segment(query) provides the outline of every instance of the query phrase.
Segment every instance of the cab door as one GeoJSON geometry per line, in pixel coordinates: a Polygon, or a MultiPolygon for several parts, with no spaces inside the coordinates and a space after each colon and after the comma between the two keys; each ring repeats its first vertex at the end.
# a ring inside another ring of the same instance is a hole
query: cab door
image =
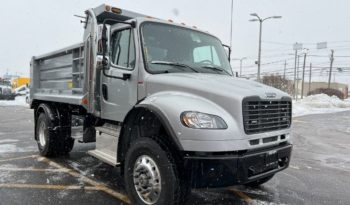
{"type": "Polygon", "coordinates": [[[101,118],[122,122],[130,109],[136,104],[137,100],[138,65],[136,65],[135,30],[129,26],[122,25],[120,26],[112,27],[109,44],[109,64],[108,69],[103,71],[101,91],[102,96],[101,105],[101,118]]]}

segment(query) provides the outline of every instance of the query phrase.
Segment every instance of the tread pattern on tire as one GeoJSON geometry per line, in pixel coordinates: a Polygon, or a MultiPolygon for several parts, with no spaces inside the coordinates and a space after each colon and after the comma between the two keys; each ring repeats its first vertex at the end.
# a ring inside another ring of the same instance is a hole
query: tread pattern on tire
{"type": "MultiPolygon", "coordinates": [[[[48,156],[56,156],[68,154],[72,149],[74,145],[74,139],[70,137],[70,132],[66,132],[60,133],[57,131],[47,129],[56,126],[54,122],[50,120],[46,113],[42,112],[38,116],[36,124],[39,125],[41,121],[45,121],[46,128],[47,142],[47,147],[43,147],[39,146],[39,150],[41,155],[48,156]]],[[[38,130],[37,130],[36,133],[39,134],[38,130]]],[[[37,128],[38,129],[38,127],[40,126],[36,126],[37,128]]]]}

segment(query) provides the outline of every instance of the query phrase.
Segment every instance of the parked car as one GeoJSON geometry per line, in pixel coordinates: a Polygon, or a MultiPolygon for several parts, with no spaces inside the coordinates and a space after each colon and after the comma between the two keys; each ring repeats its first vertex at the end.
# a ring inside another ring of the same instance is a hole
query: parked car
{"type": "Polygon", "coordinates": [[[15,95],[18,96],[23,96],[28,94],[29,92],[29,87],[28,89],[27,85],[23,85],[19,87],[14,90],[15,95]]]}

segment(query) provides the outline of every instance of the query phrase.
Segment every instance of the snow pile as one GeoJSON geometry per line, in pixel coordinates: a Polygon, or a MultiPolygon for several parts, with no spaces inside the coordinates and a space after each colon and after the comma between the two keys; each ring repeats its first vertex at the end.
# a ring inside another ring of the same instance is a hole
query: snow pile
{"type": "Polygon", "coordinates": [[[331,113],[335,112],[339,112],[343,111],[350,110],[350,99],[344,100],[339,99],[338,97],[334,96],[331,97],[325,94],[318,94],[316,95],[312,95],[298,101],[293,101],[293,116],[299,116],[313,114],[331,113]]]}
{"type": "Polygon", "coordinates": [[[0,100],[0,107],[5,106],[22,106],[26,107],[30,106],[26,103],[26,96],[18,96],[14,99],[16,100],[0,100]]]}

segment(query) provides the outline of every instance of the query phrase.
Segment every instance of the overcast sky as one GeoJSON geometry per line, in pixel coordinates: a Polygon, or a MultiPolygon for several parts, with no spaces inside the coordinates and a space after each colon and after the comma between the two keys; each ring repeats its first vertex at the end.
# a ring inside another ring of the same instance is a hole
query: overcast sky
{"type": "MultiPolygon", "coordinates": [[[[165,19],[172,19],[178,22],[183,22],[189,25],[194,25],[219,37],[225,44],[229,44],[230,24],[230,14],[231,0],[179,0],[175,1],[165,0],[120,0],[116,1],[108,0],[103,1],[97,0],[13,0],[9,1],[2,1],[0,9],[0,76],[7,71],[12,74],[29,75],[29,63],[32,56],[37,55],[74,44],[82,41],[83,28],[74,14],[83,14],[84,10],[106,3],[122,8],[165,19]]],[[[262,72],[283,72],[284,60],[287,60],[287,74],[293,71],[294,64],[292,44],[296,42],[303,43],[305,48],[310,48],[307,66],[311,61],[319,72],[314,77],[318,79],[321,74],[325,80],[327,73],[323,68],[329,66],[329,57],[330,49],[335,49],[335,68],[341,67],[346,72],[336,73],[336,79],[350,84],[350,73],[345,69],[350,68],[350,1],[345,0],[234,0],[233,43],[233,58],[248,57],[244,62],[243,74],[250,74],[256,72],[256,66],[253,62],[257,59],[258,41],[258,23],[248,22],[250,13],[257,13],[263,17],[274,15],[282,15],[283,19],[273,19],[263,23],[262,72]],[[328,41],[328,48],[323,50],[316,50],[316,42],[328,41]],[[347,74],[347,77],[340,77],[347,74]]],[[[238,62],[233,62],[234,69],[238,70],[238,62]]]]}

